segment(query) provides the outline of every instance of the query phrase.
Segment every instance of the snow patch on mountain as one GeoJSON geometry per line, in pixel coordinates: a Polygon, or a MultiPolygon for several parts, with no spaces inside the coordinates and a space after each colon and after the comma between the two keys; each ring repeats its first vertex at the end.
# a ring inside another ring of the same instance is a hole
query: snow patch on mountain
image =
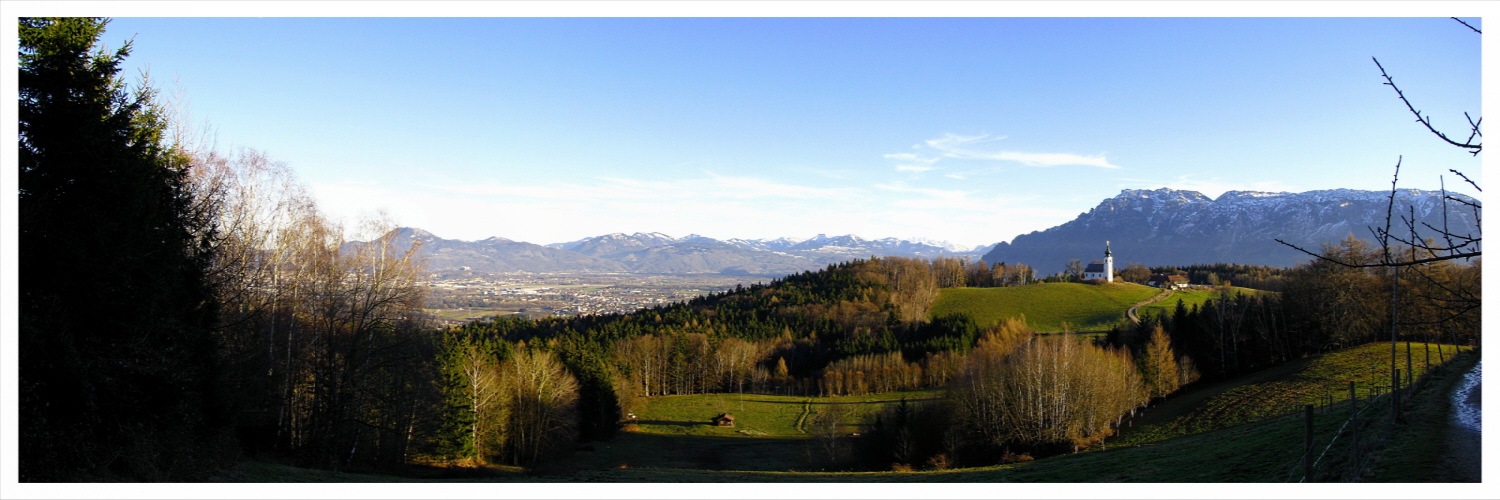
{"type": "MultiPolygon", "coordinates": [[[[1339,189],[1298,192],[1228,191],[1213,200],[1196,191],[1163,188],[1152,190],[1123,190],[1072,221],[1049,229],[1015,237],[1007,243],[1000,243],[984,255],[987,262],[1024,262],[1043,272],[1057,271],[1071,258],[1092,259],[1100,242],[1112,240],[1117,260],[1152,265],[1179,265],[1220,262],[1289,266],[1305,260],[1308,256],[1274,241],[1278,239],[1315,250],[1327,242],[1337,242],[1350,234],[1369,239],[1369,228],[1383,225],[1391,192],[1339,189]]],[[[1396,211],[1401,214],[1415,213],[1420,222],[1442,226],[1444,207],[1442,193],[1412,189],[1396,190],[1396,211]]],[[[1447,222],[1457,228],[1477,228],[1478,221],[1472,210],[1465,212],[1461,203],[1448,203],[1447,222]]],[[[1460,200],[1473,200],[1463,195],[1452,195],[1460,200]]]]}

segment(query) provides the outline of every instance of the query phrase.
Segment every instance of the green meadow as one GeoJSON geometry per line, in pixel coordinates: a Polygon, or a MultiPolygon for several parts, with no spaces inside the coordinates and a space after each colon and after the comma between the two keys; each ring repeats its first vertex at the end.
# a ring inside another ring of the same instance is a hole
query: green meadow
{"type": "Polygon", "coordinates": [[[861,432],[877,412],[886,405],[897,404],[904,398],[910,402],[936,400],[943,394],[939,388],[872,395],[836,397],[812,397],[725,393],[641,398],[633,412],[638,416],[635,424],[640,432],[651,434],[720,437],[786,438],[801,439],[809,436],[812,419],[821,413],[840,411],[843,415],[841,419],[849,432],[861,432]],[[736,419],[734,428],[714,426],[709,420],[720,413],[729,413],[736,419]]]}
{"type": "Polygon", "coordinates": [[[1133,305],[1161,293],[1160,289],[1129,283],[1088,284],[1080,283],[1040,283],[1017,287],[981,288],[958,288],[942,289],[931,310],[934,316],[959,313],[968,315],[983,327],[1004,319],[1024,316],[1028,324],[1038,332],[1051,333],[1070,331],[1107,329],[1124,320],[1126,311],[1133,305]]]}
{"type": "MultiPolygon", "coordinates": [[[[1136,445],[1253,422],[1285,414],[1304,405],[1347,405],[1349,398],[1349,382],[1355,382],[1357,397],[1365,399],[1376,392],[1389,392],[1391,346],[1389,342],[1377,342],[1289,362],[1238,378],[1177,394],[1150,408],[1122,428],[1120,436],[1111,441],[1116,445],[1136,445]]],[[[1438,364],[1440,359],[1451,359],[1458,352],[1470,351],[1469,347],[1456,347],[1451,345],[1412,343],[1413,369],[1418,377],[1438,364]]],[[[1398,343],[1398,369],[1406,371],[1406,343],[1398,343]]]]}
{"type": "MultiPolygon", "coordinates": [[[[1158,317],[1164,314],[1169,315],[1174,311],[1178,302],[1182,302],[1185,307],[1190,310],[1195,307],[1200,306],[1209,300],[1219,296],[1219,291],[1212,289],[1189,289],[1174,291],[1172,295],[1163,300],[1141,307],[1138,311],[1138,315],[1143,319],[1149,316],[1158,317]]],[[[1231,287],[1232,293],[1237,294],[1255,294],[1270,293],[1261,290],[1239,287],[1231,287]]]]}
{"type": "MultiPolygon", "coordinates": [[[[1148,409],[1117,437],[1092,450],[1024,462],[946,470],[851,472],[805,472],[811,417],[838,404],[852,424],[842,432],[860,432],[862,422],[886,405],[942,397],[939,390],[835,398],[753,395],[717,394],[644,398],[636,407],[637,423],[611,440],[585,444],[559,464],[530,474],[513,467],[451,468],[413,467],[399,475],[324,471],[253,461],[208,480],[235,482],[430,482],[823,483],[943,482],[948,483],[1246,482],[1275,483],[1293,480],[1302,451],[1304,427],[1301,417],[1276,416],[1287,405],[1333,403],[1331,410],[1320,412],[1313,425],[1317,436],[1338,434],[1347,408],[1347,386],[1351,380],[1363,388],[1387,381],[1390,344],[1375,343],[1300,360],[1215,385],[1190,389],[1148,409]],[[714,427],[708,420],[723,411],[736,415],[736,427],[714,427]]],[[[1440,347],[1446,360],[1454,359],[1454,346],[1412,344],[1414,367],[1424,367],[1423,354],[1430,352],[1437,381],[1414,394],[1412,411],[1438,415],[1395,429],[1389,451],[1377,452],[1368,480],[1429,480],[1401,472],[1405,470],[1442,470],[1443,449],[1430,441],[1441,435],[1448,388],[1474,360],[1471,349],[1461,348],[1468,358],[1450,369],[1436,369],[1440,347]]],[[[1387,407],[1376,406],[1369,418],[1379,418],[1387,407]]],[[[1404,367],[1405,343],[1399,346],[1404,367]]]]}

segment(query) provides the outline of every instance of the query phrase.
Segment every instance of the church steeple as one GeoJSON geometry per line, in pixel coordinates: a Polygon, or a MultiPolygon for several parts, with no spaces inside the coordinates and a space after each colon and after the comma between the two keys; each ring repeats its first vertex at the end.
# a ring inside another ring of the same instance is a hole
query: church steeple
{"type": "Polygon", "coordinates": [[[1106,250],[1104,262],[1104,281],[1109,282],[1113,282],[1113,259],[1109,241],[1107,239],[1106,244],[1106,250]]]}

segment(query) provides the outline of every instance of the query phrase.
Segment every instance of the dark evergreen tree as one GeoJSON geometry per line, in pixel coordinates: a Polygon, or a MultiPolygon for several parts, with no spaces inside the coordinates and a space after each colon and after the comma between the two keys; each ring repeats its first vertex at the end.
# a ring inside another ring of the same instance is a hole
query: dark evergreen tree
{"type": "Polygon", "coordinates": [[[200,477],[221,451],[205,449],[206,443],[217,443],[229,418],[215,394],[216,363],[212,331],[217,307],[205,276],[214,231],[193,214],[185,186],[188,161],[163,141],[166,124],[153,104],[151,88],[128,89],[119,75],[121,61],[131,52],[129,42],[113,52],[95,48],[108,20],[87,18],[20,19],[19,24],[19,270],[20,480],[57,481],[100,479],[173,480],[200,477]]]}

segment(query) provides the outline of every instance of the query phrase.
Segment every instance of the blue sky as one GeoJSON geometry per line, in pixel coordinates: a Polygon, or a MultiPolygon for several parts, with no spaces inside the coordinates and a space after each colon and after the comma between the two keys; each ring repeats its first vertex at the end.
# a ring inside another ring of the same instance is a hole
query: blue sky
{"type": "Polygon", "coordinates": [[[214,128],[218,148],[254,147],[291,166],[331,216],[351,218],[382,208],[399,222],[462,240],[502,237],[545,244],[612,232],[654,231],[725,238],[809,237],[819,233],[932,238],[970,246],[994,243],[1066,222],[1124,189],[1187,188],[1215,197],[1226,190],[1388,189],[1392,165],[1404,155],[1403,187],[1435,189],[1446,170],[1456,167],[1482,182],[1479,159],[1442,144],[1418,125],[1382,80],[1371,56],[1378,57],[1411,99],[1439,125],[1460,134],[1465,111],[1480,117],[1480,35],[1444,18],[158,18],[117,16],[103,40],[111,46],[133,37],[132,68],[146,67],[157,83],[182,86],[193,116],[214,128]]]}

